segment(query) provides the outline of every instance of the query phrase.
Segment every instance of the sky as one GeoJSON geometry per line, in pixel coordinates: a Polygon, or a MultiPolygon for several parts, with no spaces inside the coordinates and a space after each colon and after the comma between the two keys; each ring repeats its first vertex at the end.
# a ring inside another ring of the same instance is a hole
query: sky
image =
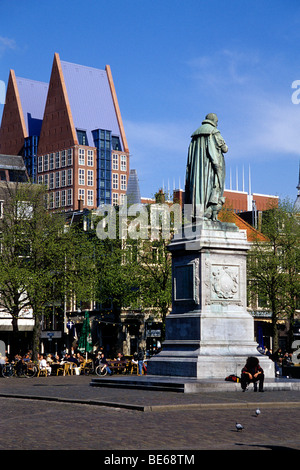
{"type": "MultiPolygon", "coordinates": [[[[294,201],[297,195],[300,157],[300,2],[296,0],[150,0],[52,0],[48,2],[39,0],[0,0],[0,86],[6,87],[10,68],[19,76],[35,80],[49,82],[54,53],[59,53],[61,60],[102,69],[108,64],[111,68],[131,157],[130,167],[137,170],[142,197],[152,197],[162,187],[171,193],[174,188],[184,188],[187,153],[191,135],[201,124],[207,113],[215,112],[219,120],[218,127],[229,149],[226,155],[226,189],[274,195],[294,201]]],[[[0,103],[0,117],[4,109],[0,103]]]]}

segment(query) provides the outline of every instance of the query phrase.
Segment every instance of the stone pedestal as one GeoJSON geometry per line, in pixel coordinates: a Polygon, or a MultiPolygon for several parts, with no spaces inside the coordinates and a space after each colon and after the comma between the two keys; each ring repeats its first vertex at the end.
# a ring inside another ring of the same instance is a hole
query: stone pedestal
{"type": "Polygon", "coordinates": [[[241,369],[249,356],[257,356],[264,370],[266,378],[274,378],[274,364],[269,358],[258,353],[257,344],[254,340],[254,319],[246,310],[246,256],[250,246],[244,231],[240,231],[235,224],[203,220],[192,226],[185,227],[184,233],[176,235],[169,246],[172,256],[172,274],[173,288],[172,311],[166,318],[166,337],[161,352],[148,361],[148,374],[154,375],[193,377],[200,378],[223,378],[231,374],[240,375],[241,369]]]}

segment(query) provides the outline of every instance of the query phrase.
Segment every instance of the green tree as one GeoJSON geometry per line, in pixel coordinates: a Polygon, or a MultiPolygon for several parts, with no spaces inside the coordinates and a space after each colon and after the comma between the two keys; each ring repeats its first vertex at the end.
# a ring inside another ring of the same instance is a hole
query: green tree
{"type": "MultiPolygon", "coordinates": [[[[278,332],[277,325],[278,319],[286,317],[290,322],[292,332],[297,300],[300,296],[299,288],[300,254],[299,250],[300,230],[299,220],[295,217],[292,204],[287,200],[280,202],[278,207],[263,212],[261,232],[266,236],[266,241],[255,240],[249,253],[248,258],[248,278],[251,282],[251,288],[270,309],[272,313],[272,327],[273,349],[278,349],[278,332]]],[[[292,336],[290,333],[290,344],[292,340],[292,336]]]]}
{"type": "Polygon", "coordinates": [[[153,240],[149,240],[145,241],[141,244],[135,269],[137,282],[140,290],[139,303],[143,309],[147,309],[151,308],[162,321],[163,328],[162,332],[164,338],[165,328],[165,320],[172,302],[172,268],[171,255],[167,248],[170,241],[162,238],[160,233],[159,239],[153,240]]]}
{"type": "Polygon", "coordinates": [[[45,200],[46,195],[45,190],[41,185],[25,184],[7,185],[3,217],[1,221],[0,284],[1,306],[7,309],[12,316],[13,333],[12,354],[20,351],[15,351],[18,332],[18,319],[24,308],[32,309],[34,318],[33,341],[33,356],[35,360],[39,351],[42,315],[46,313],[46,306],[59,302],[63,304],[66,296],[70,296],[70,291],[80,299],[84,297],[90,297],[94,269],[91,245],[84,234],[71,226],[67,231],[64,214],[49,213],[46,209],[45,200]]]}
{"type": "MultiPolygon", "coordinates": [[[[103,304],[111,305],[116,316],[123,307],[129,307],[133,310],[147,310],[152,309],[155,314],[160,316],[164,324],[171,302],[171,256],[167,249],[170,239],[163,239],[161,228],[155,227],[155,237],[151,239],[150,212],[150,207],[147,207],[147,217],[142,219],[131,217],[127,217],[128,231],[126,237],[119,237],[119,212],[114,213],[116,225],[115,240],[108,237],[97,242],[97,260],[99,280],[97,300],[103,304]],[[130,230],[134,225],[136,230],[130,230]],[[142,228],[139,224],[145,224],[142,228]]],[[[171,218],[170,235],[172,232],[173,219],[171,218]]],[[[101,218],[96,222],[101,224],[101,218]]]]}

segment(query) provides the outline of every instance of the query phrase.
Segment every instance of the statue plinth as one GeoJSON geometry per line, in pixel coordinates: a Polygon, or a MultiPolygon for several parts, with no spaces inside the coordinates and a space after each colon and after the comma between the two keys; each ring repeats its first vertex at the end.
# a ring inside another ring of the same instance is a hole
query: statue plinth
{"type": "Polygon", "coordinates": [[[172,279],[173,283],[172,312],[166,317],[166,337],[161,352],[148,361],[148,374],[153,375],[176,376],[203,378],[223,378],[231,374],[240,375],[241,370],[249,356],[258,356],[266,378],[274,378],[274,364],[265,356],[258,354],[257,344],[254,340],[254,319],[247,311],[246,280],[246,258],[250,245],[247,240],[246,232],[241,230],[234,224],[202,219],[194,225],[186,226],[183,232],[175,236],[169,246],[172,256],[172,279]]]}

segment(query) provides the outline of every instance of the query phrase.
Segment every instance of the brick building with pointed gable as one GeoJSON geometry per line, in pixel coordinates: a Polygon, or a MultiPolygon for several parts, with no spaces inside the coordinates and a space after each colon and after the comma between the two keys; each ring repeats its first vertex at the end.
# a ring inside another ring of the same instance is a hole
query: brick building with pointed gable
{"type": "Polygon", "coordinates": [[[16,77],[14,71],[10,70],[5,103],[0,130],[0,154],[23,156],[28,173],[34,182],[45,184],[48,190],[48,206],[50,210],[60,210],[71,211],[85,208],[93,209],[102,204],[121,204],[126,194],[129,172],[129,150],[110,68],[107,64],[104,70],[61,61],[59,55],[55,52],[49,84],[32,80],[16,77]]]}

